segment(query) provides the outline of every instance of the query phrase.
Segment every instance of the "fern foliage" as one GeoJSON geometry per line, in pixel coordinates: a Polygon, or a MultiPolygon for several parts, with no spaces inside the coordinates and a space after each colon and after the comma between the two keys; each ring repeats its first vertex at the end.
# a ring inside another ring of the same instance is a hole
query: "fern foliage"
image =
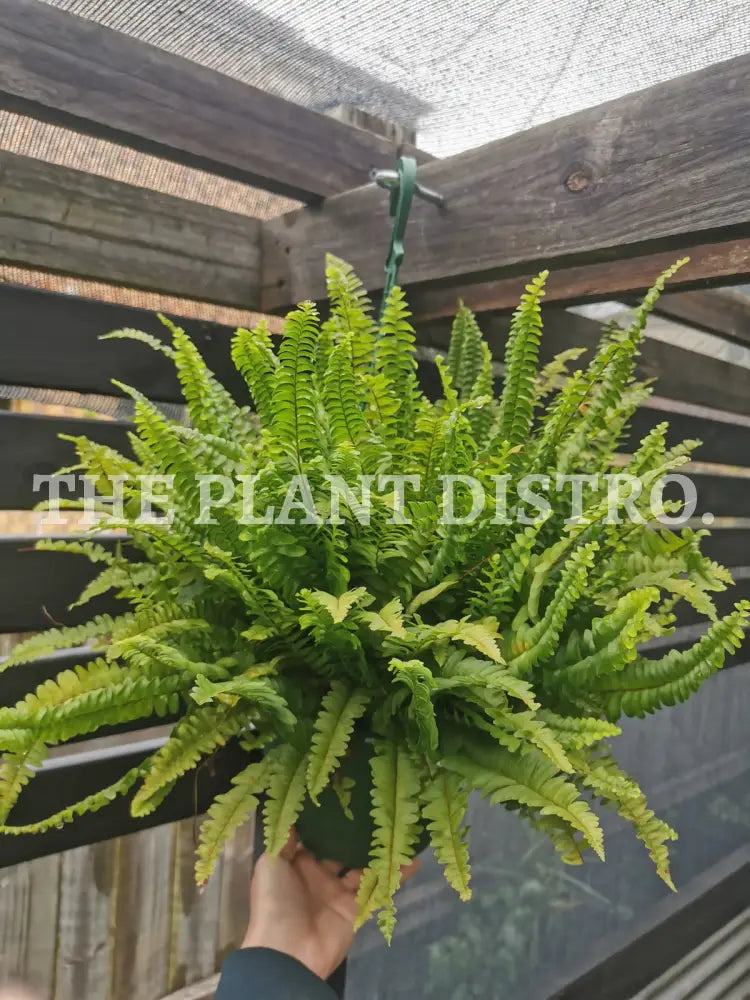
{"type": "MultiPolygon", "coordinates": [[[[446,360],[437,359],[443,395],[428,400],[416,379],[415,336],[403,291],[394,288],[379,322],[352,268],[331,257],[326,263],[330,308],[323,323],[311,302],[291,312],[279,344],[264,325],[235,333],[230,354],[249,392],[238,405],[215,378],[184,331],[168,323],[171,345],[131,329],[114,333],[158,350],[175,364],[190,414],[189,427],[171,422],[135,389],[134,461],[82,438],[73,439],[80,468],[103,484],[112,474],[125,477],[122,527],[141,561],[130,561],[92,539],[39,544],[90,559],[100,572],[81,598],[110,590],[132,604],[120,617],[99,616],[80,626],[60,627],[22,641],[0,667],[9,670],[58,649],[83,646],[94,662],[61,673],[0,712],[0,823],[5,834],[29,832],[12,823],[13,806],[51,747],[107,726],[156,715],[179,717],[164,745],[114,784],[36,825],[42,831],[132,791],[131,809],[138,817],[153,812],[182,776],[203,765],[228,741],[263,750],[262,758],[246,762],[208,810],[198,846],[197,878],[205,883],[230,835],[262,803],[266,849],[277,855],[295,821],[332,786],[348,810],[343,765],[359,732],[372,748],[372,851],[359,890],[360,921],[375,913],[388,938],[395,920],[394,893],[425,829],[451,886],[468,899],[470,870],[465,812],[472,789],[546,832],[569,864],[605,850],[596,808],[611,807],[633,826],[663,879],[671,885],[667,847],[674,832],[654,816],[635,780],[620,770],[611,751],[621,715],[641,716],[689,697],[741,642],[750,616],[747,602],[720,619],[711,596],[732,583],[728,572],[700,553],[704,532],[668,530],[649,517],[643,499],[635,501],[641,520],[611,519],[607,486],[593,486],[580,517],[573,515],[571,492],[560,491],[553,508],[524,523],[500,517],[487,499],[476,508],[456,494],[457,524],[439,518],[445,478],[473,476],[487,488],[506,483],[508,514],[523,506],[519,483],[523,475],[589,475],[614,468],[629,418],[650,391],[634,379],[645,320],[671,270],[659,279],[627,327],[609,327],[588,365],[569,350],[538,371],[545,272],[529,283],[510,326],[503,389],[496,399],[493,357],[470,310],[460,306],[446,360]],[[645,643],[670,632],[680,601],[707,619],[706,633],[691,647],[653,658],[645,643]],[[137,476],[174,476],[170,520],[142,520],[137,476]],[[229,477],[235,492],[218,500],[206,494],[196,476],[229,477]],[[413,477],[399,495],[392,476],[413,477]]],[[[648,485],[686,461],[695,441],[667,449],[665,425],[650,432],[625,467],[648,485]]]]}

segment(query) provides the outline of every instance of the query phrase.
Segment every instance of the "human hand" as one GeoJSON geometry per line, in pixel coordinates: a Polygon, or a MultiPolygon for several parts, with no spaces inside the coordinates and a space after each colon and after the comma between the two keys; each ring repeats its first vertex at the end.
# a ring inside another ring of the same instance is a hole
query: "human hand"
{"type": "MultiPolygon", "coordinates": [[[[263,854],[255,864],[250,887],[250,922],[241,947],[265,947],[285,953],[295,958],[324,981],[341,964],[353,942],[357,909],[356,898],[362,870],[352,870],[340,878],[341,864],[330,860],[318,861],[301,845],[293,829],[287,843],[277,859],[263,854]]],[[[420,863],[415,859],[410,866],[402,870],[402,884],[416,872],[420,863]]]]}

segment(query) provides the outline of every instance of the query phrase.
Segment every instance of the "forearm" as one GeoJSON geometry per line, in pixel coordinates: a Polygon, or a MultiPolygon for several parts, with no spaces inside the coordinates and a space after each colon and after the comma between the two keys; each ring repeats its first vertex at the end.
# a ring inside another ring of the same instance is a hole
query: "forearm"
{"type": "Polygon", "coordinates": [[[224,963],[215,1000],[336,1000],[335,994],[327,984],[296,959],[283,952],[263,947],[241,948],[230,954],[224,963]]]}

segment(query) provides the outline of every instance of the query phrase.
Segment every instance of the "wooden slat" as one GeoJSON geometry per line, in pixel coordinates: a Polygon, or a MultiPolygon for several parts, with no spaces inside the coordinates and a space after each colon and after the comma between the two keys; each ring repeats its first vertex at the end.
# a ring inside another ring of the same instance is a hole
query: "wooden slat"
{"type": "Polygon", "coordinates": [[[61,861],[60,904],[57,934],[55,1000],[79,1000],[83,997],[106,997],[109,991],[112,938],[109,932],[115,885],[117,844],[112,842],[104,842],[80,847],[65,854],[61,861]]]}
{"type": "MultiPolygon", "coordinates": [[[[52,475],[64,466],[73,464],[75,453],[72,443],[58,439],[60,434],[81,435],[129,454],[127,431],[130,425],[126,422],[52,417],[3,411],[0,415],[0,462],[9,473],[0,482],[0,509],[27,509],[46,497],[45,491],[33,492],[34,475],[52,475]]],[[[76,477],[77,490],[71,493],[63,492],[63,496],[80,496],[82,492],[81,479],[76,477]]]]}
{"type": "MultiPolygon", "coordinates": [[[[167,342],[170,335],[154,313],[137,308],[43,291],[26,287],[0,285],[0,314],[3,320],[3,335],[0,339],[0,374],[3,382],[15,385],[68,389],[83,393],[122,395],[110,382],[113,377],[133,385],[152,399],[168,402],[182,402],[182,397],[173,364],[165,357],[140,344],[124,340],[100,341],[99,336],[113,330],[128,327],[144,330],[167,342]]],[[[199,346],[208,364],[244,405],[249,401],[247,387],[232,365],[230,354],[231,328],[203,321],[175,318],[199,346]]]]}
{"type": "Polygon", "coordinates": [[[169,824],[117,840],[116,873],[117,890],[114,905],[114,924],[116,931],[113,936],[111,984],[106,1000],[151,1000],[163,996],[167,988],[168,948],[173,900],[170,883],[165,874],[172,868],[173,832],[169,824]]]}
{"type": "MultiPolygon", "coordinates": [[[[691,260],[670,281],[670,289],[726,283],[750,275],[750,239],[732,239],[721,243],[706,243],[683,248],[678,255],[674,250],[571,267],[563,266],[553,269],[546,284],[545,302],[561,304],[574,304],[621,296],[630,296],[645,292],[662,271],[672,265],[679,256],[687,255],[691,260]]],[[[455,315],[457,300],[461,299],[475,312],[508,312],[514,310],[527,283],[538,272],[536,268],[518,276],[454,287],[427,287],[410,290],[410,307],[421,321],[455,315]]],[[[734,308],[719,310],[715,319],[710,303],[716,292],[679,292],[663,295],[658,311],[681,318],[747,343],[749,338],[741,334],[748,326],[734,308]],[[689,296],[709,296],[695,300],[701,307],[686,307],[676,303],[689,296]],[[669,308],[673,300],[676,304],[674,311],[669,308]],[[711,325],[704,325],[709,316],[711,325]]]]}
{"type": "Polygon", "coordinates": [[[684,412],[693,407],[681,407],[673,402],[659,397],[655,397],[634,414],[629,423],[630,427],[627,446],[628,450],[633,450],[654,425],[666,420],[670,424],[667,439],[670,446],[684,439],[698,439],[703,443],[695,454],[696,459],[718,463],[744,465],[750,460],[750,418],[718,410],[701,410],[695,407],[694,412],[684,412]]]}
{"type": "Polygon", "coordinates": [[[183,199],[5,151],[0,153],[0,261],[246,308],[252,309],[258,306],[259,256],[259,223],[253,219],[183,199]]]}
{"type": "Polygon", "coordinates": [[[396,152],[394,143],[319,114],[102,25],[33,0],[4,0],[0,39],[0,100],[7,108],[233,179],[253,183],[272,191],[306,201],[331,195],[365,183],[371,166],[391,166],[396,152]]]}
{"type": "MultiPolygon", "coordinates": [[[[205,766],[182,777],[161,805],[148,817],[135,819],[128,813],[131,795],[119,798],[96,813],[87,813],[71,824],[38,835],[0,836],[0,869],[31,859],[128,834],[203,813],[216,795],[229,787],[231,778],[248,760],[247,754],[235,744],[231,744],[216,753],[205,766]]],[[[9,817],[9,824],[20,825],[35,822],[106,786],[145,758],[146,753],[135,744],[129,752],[102,751],[83,762],[72,757],[53,769],[44,768],[27,787],[9,817]]]]}
{"type": "Polygon", "coordinates": [[[249,885],[254,859],[254,840],[256,817],[252,816],[234,835],[225,849],[221,871],[213,877],[221,880],[219,919],[218,919],[217,959],[219,963],[241,943],[249,918],[249,885]]]}
{"type": "Polygon", "coordinates": [[[3,902],[0,912],[0,982],[11,980],[26,984],[44,996],[50,996],[54,990],[55,938],[57,916],[56,897],[59,872],[59,856],[41,860],[37,868],[28,863],[0,871],[0,892],[3,902]],[[40,876],[46,877],[46,886],[40,885],[40,876]]]}
{"type": "MultiPolygon", "coordinates": [[[[132,425],[125,421],[102,421],[0,412],[0,462],[13,474],[0,479],[0,509],[17,510],[30,508],[45,496],[45,492],[32,490],[34,474],[50,474],[72,461],[73,449],[71,444],[58,438],[58,434],[84,435],[130,454],[127,432],[132,425]]],[[[631,422],[630,446],[635,447],[648,430],[664,419],[670,423],[669,442],[675,443],[686,438],[696,438],[704,442],[694,456],[705,461],[733,464],[747,461],[750,454],[750,427],[644,408],[631,422]]],[[[740,481],[733,480],[726,485],[726,495],[717,477],[702,477],[701,499],[706,501],[699,512],[710,510],[718,516],[750,513],[750,500],[743,502],[740,481]],[[715,494],[722,499],[716,508],[707,502],[715,494]],[[741,501],[731,510],[730,500],[736,497],[741,501]]],[[[81,493],[81,480],[76,478],[77,491],[64,495],[77,496],[81,493]]]]}
{"type": "Polygon", "coordinates": [[[744,527],[730,527],[724,528],[713,526],[710,536],[704,539],[701,546],[703,553],[718,562],[726,566],[750,565],[750,528],[744,527]]]}
{"type": "MultiPolygon", "coordinates": [[[[750,295],[732,287],[715,290],[700,290],[677,293],[668,293],[662,296],[656,306],[656,311],[666,316],[683,321],[692,326],[721,335],[725,338],[744,345],[750,345],[750,295]]],[[[750,241],[748,241],[748,264],[750,267],[750,241]]]]}
{"type": "Polygon", "coordinates": [[[216,971],[220,896],[221,891],[220,862],[218,877],[212,878],[203,890],[195,883],[195,850],[197,842],[197,829],[193,818],[188,818],[173,827],[174,861],[172,874],[173,922],[171,937],[172,946],[168,958],[168,992],[173,992],[193,982],[204,979],[216,971]]]}
{"type": "MultiPolygon", "coordinates": [[[[424,203],[413,205],[401,280],[408,286],[438,281],[459,284],[527,273],[540,262],[553,268],[669,251],[750,235],[750,195],[746,182],[746,151],[750,135],[750,56],[743,55],[423,167],[420,178],[445,196],[444,212],[424,203]]],[[[322,257],[327,250],[349,261],[370,290],[383,287],[382,253],[390,230],[387,199],[379,188],[369,186],[329,199],[319,211],[306,208],[263,224],[262,309],[270,312],[306,298],[321,299],[325,291],[322,257]]]]}
{"type": "MultiPolygon", "coordinates": [[[[88,604],[71,612],[66,609],[97,571],[97,567],[83,557],[66,553],[33,551],[33,546],[39,537],[0,537],[0,632],[21,632],[42,630],[61,623],[67,625],[83,623],[96,614],[117,613],[130,606],[107,595],[94,599],[88,604]]],[[[113,549],[117,543],[117,536],[102,536],[101,543],[113,549]]]]}
{"type": "MultiPolygon", "coordinates": [[[[121,327],[136,327],[167,340],[166,330],[149,311],[18,287],[0,286],[0,312],[4,321],[4,334],[0,341],[0,372],[5,383],[69,389],[82,392],[118,394],[110,380],[114,376],[137,387],[152,399],[175,402],[182,399],[171,362],[141,345],[126,341],[98,341],[100,334],[121,327]]],[[[643,346],[642,374],[658,378],[657,393],[692,403],[750,415],[750,396],[747,392],[747,370],[723,361],[650,339],[643,346]]],[[[247,387],[231,363],[229,346],[232,330],[225,326],[175,317],[199,346],[208,364],[243,406],[249,402],[247,387]]],[[[558,309],[548,309],[541,349],[545,359],[573,344],[591,348],[597,345],[601,327],[595,321],[558,309]]],[[[496,358],[502,358],[508,326],[507,317],[479,316],[496,358]]],[[[439,321],[418,326],[420,344],[446,350],[451,322],[439,321]]],[[[426,361],[420,365],[420,378],[427,391],[437,391],[434,364],[426,361]]],[[[739,461],[738,456],[725,457],[730,437],[726,438],[721,457],[710,456],[714,461],[739,461]]]]}
{"type": "MultiPolygon", "coordinates": [[[[656,379],[655,390],[659,396],[746,415],[750,415],[749,371],[744,367],[652,338],[646,338],[641,347],[638,369],[639,377],[656,379]]],[[[550,360],[557,352],[575,346],[584,347],[591,351],[597,347],[601,336],[601,324],[595,320],[558,308],[546,309],[540,351],[542,361],[550,360]]],[[[506,316],[480,315],[478,319],[493,354],[498,360],[503,357],[509,322],[506,316]]],[[[449,343],[451,323],[448,319],[417,325],[418,343],[445,351],[449,343]]]]}

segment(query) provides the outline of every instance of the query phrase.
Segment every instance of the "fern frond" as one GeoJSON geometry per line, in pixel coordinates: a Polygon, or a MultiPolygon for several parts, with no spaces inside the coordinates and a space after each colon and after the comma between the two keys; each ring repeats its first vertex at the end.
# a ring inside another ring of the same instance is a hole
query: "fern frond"
{"type": "Polygon", "coordinates": [[[505,357],[505,380],[500,400],[499,429],[500,437],[512,446],[525,443],[530,431],[533,418],[534,390],[536,381],[539,345],[542,329],[541,309],[540,305],[548,272],[543,271],[527,285],[520,304],[512,317],[505,357]]]}
{"type": "Polygon", "coordinates": [[[202,886],[207,883],[213,872],[224,847],[238,828],[243,825],[258,808],[260,794],[265,788],[268,778],[266,760],[254,761],[232,778],[232,786],[229,791],[216,796],[200,828],[200,840],[196,853],[196,882],[202,886]]]}
{"type": "Polygon", "coordinates": [[[268,769],[267,797],[264,809],[264,828],[266,851],[272,856],[277,856],[287,842],[290,830],[300,813],[305,796],[306,788],[307,752],[298,749],[290,744],[284,744],[269,751],[266,757],[268,769]]]}
{"type": "Polygon", "coordinates": [[[334,681],[329,692],[324,698],[315,723],[306,775],[307,787],[311,800],[317,803],[318,797],[328,783],[331,775],[346,752],[353,732],[355,723],[365,712],[369,699],[364,692],[350,689],[340,681],[334,681]]]}
{"type": "Polygon", "coordinates": [[[370,866],[364,872],[358,896],[359,912],[355,926],[359,926],[376,910],[380,910],[378,922],[386,941],[390,943],[396,914],[393,897],[401,882],[401,868],[411,862],[417,837],[419,816],[417,803],[420,785],[418,771],[407,751],[392,741],[375,741],[371,767],[373,779],[372,811],[375,827],[370,866]]]}
{"type": "Polygon", "coordinates": [[[665,705],[672,705],[685,700],[700,687],[704,680],[723,666],[727,652],[732,652],[741,645],[750,619],[750,601],[738,602],[733,612],[713,624],[702,638],[686,651],[671,650],[659,660],[640,658],[618,673],[611,676],[606,675],[592,682],[590,689],[603,699],[609,719],[616,719],[622,714],[641,717],[665,705]]]}
{"type": "Polygon", "coordinates": [[[195,768],[202,758],[225,744],[232,737],[238,734],[247,722],[240,712],[229,713],[224,707],[218,709],[210,706],[189,711],[174,728],[166,743],[150,757],[144,766],[144,778],[133,798],[131,811],[134,818],[150,815],[164,799],[181,776],[195,768]]]}
{"type": "Polygon", "coordinates": [[[443,866],[446,878],[462,900],[471,899],[469,854],[466,838],[467,830],[462,825],[468,805],[468,790],[458,775],[439,769],[434,777],[427,781],[421,792],[422,814],[427,822],[431,843],[438,861],[443,866]]]}
{"type": "Polygon", "coordinates": [[[603,858],[603,839],[598,820],[572,783],[561,776],[555,766],[541,754],[529,753],[521,756],[491,743],[472,737],[463,741],[463,754],[445,757],[442,764],[447,770],[460,775],[493,803],[515,803],[541,810],[542,814],[555,816],[582,833],[586,840],[598,855],[603,858]]]}

